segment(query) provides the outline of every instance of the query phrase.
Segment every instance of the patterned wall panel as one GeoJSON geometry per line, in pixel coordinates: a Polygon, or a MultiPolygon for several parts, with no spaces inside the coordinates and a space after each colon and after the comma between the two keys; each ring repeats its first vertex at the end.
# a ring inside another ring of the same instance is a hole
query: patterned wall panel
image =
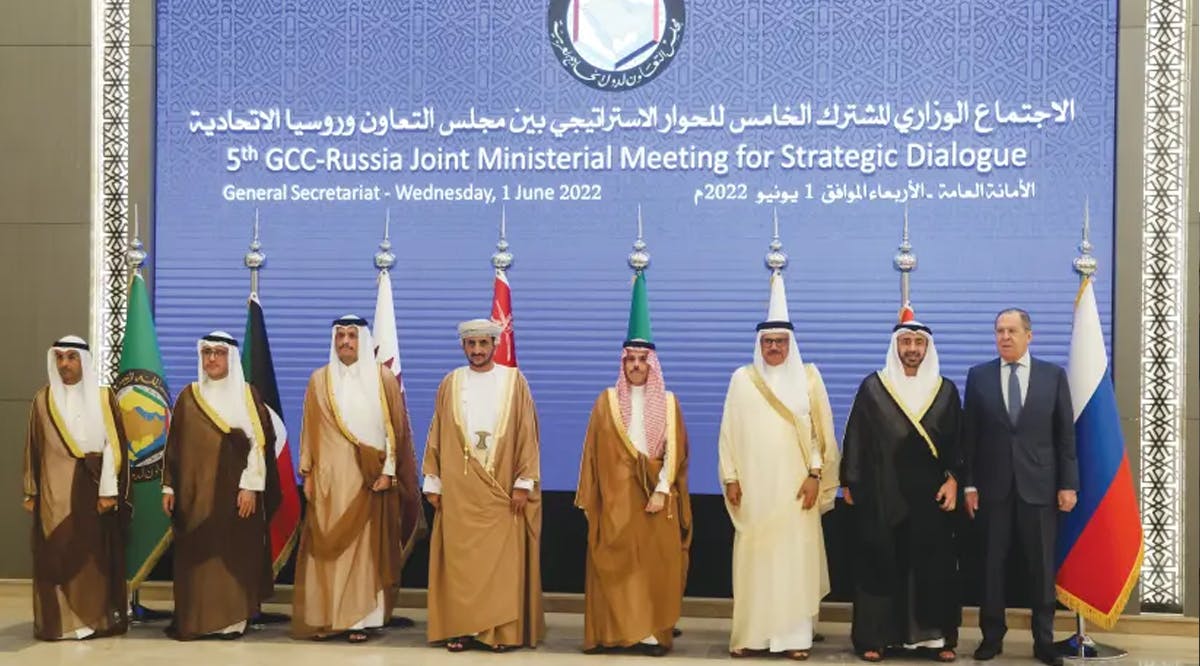
{"type": "Polygon", "coordinates": [[[93,121],[93,186],[92,239],[93,243],[91,337],[100,376],[105,383],[115,378],[124,326],[128,271],[126,260],[129,202],[129,124],[130,0],[93,0],[92,20],[100,22],[92,34],[101,38],[92,47],[93,57],[102,61],[92,69],[98,79],[93,86],[93,113],[99,115],[93,121]]]}
{"type": "Polygon", "coordinates": [[[1142,312],[1140,426],[1140,484],[1146,548],[1142,577],[1142,610],[1180,613],[1183,599],[1182,557],[1183,535],[1183,436],[1185,328],[1185,301],[1186,157],[1188,110],[1187,87],[1187,63],[1188,0],[1151,0],[1147,1],[1144,128],[1142,312]]]}

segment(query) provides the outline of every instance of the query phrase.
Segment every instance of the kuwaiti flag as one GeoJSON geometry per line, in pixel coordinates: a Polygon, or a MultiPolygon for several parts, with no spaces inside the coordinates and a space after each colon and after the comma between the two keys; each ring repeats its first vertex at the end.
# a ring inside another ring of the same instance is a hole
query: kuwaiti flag
{"type": "Polygon", "coordinates": [[[267,503],[273,570],[277,576],[291,555],[297,542],[301,515],[300,493],[296,481],[286,428],[281,416],[281,404],[265,322],[264,313],[256,294],[249,297],[247,321],[243,342],[241,363],[246,381],[254,386],[269,411],[276,438],[272,445],[274,464],[267,467],[267,503]],[[271,497],[275,494],[273,486],[278,489],[276,498],[271,497]]]}
{"type": "Polygon", "coordinates": [[[497,364],[509,367],[517,367],[517,362],[513,324],[513,315],[510,285],[503,270],[497,270],[494,282],[494,291],[491,314],[491,319],[501,326],[502,331],[494,352],[493,361],[497,364]]]}
{"type": "Polygon", "coordinates": [[[398,336],[395,317],[392,286],[389,272],[385,270],[380,272],[377,283],[377,301],[374,314],[372,334],[375,345],[375,357],[377,362],[387,367],[400,381],[401,390],[403,391],[403,382],[401,378],[401,365],[398,344],[398,336]]]}
{"type": "Polygon", "coordinates": [[[1068,366],[1069,385],[1073,403],[1080,482],[1077,505],[1065,518],[1059,533],[1056,558],[1056,589],[1059,602],[1106,630],[1115,625],[1139,576],[1143,553],[1143,534],[1130,466],[1126,455],[1112,381],[1091,278],[1082,283],[1076,302],[1068,366]]]}

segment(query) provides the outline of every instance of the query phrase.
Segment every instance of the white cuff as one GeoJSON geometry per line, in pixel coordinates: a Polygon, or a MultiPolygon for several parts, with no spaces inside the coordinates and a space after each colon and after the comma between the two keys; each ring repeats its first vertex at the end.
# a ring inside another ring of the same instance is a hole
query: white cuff
{"type": "Polygon", "coordinates": [[[514,489],[523,489],[532,492],[535,486],[536,480],[525,478],[519,478],[513,483],[514,489]]]}
{"type": "Polygon", "coordinates": [[[113,466],[112,452],[111,447],[106,445],[102,454],[102,464],[98,492],[98,496],[102,498],[111,498],[118,496],[118,481],[113,466]]]}
{"type": "Polygon", "coordinates": [[[821,469],[823,462],[822,455],[819,449],[815,449],[810,450],[810,469],[821,469]]]}
{"type": "Polygon", "coordinates": [[[162,486],[162,494],[165,495],[173,495],[175,494],[172,488],[168,486],[162,486]]]}
{"type": "Polygon", "coordinates": [[[667,478],[667,471],[664,463],[664,467],[659,472],[657,484],[654,491],[656,493],[661,493],[666,495],[670,495],[670,487],[667,478]]]}
{"type": "Polygon", "coordinates": [[[382,472],[383,475],[388,476],[395,477],[395,458],[390,456],[385,460],[382,472]]]}
{"type": "Polygon", "coordinates": [[[239,484],[240,489],[258,492],[265,491],[265,455],[263,449],[252,445],[247,457],[247,464],[240,477],[239,484]]]}
{"type": "Polygon", "coordinates": [[[262,475],[256,474],[251,469],[247,469],[242,472],[239,483],[239,489],[257,492],[261,492],[265,490],[265,479],[262,475]]]}
{"type": "Polygon", "coordinates": [[[973,492],[973,493],[977,493],[978,491],[976,487],[972,486],[968,486],[963,489],[964,493],[973,492]]]}
{"type": "Polygon", "coordinates": [[[439,477],[432,475],[426,475],[423,483],[422,492],[428,494],[436,494],[440,495],[442,492],[442,485],[439,477]]]}

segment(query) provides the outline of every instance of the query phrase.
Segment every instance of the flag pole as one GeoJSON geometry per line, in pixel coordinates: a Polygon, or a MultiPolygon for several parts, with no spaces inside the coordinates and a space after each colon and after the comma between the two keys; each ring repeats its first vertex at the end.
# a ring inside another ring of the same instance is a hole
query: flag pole
{"type": "Polygon", "coordinates": [[[640,204],[637,207],[637,236],[633,246],[633,252],[630,253],[627,259],[627,263],[634,272],[635,276],[643,273],[646,268],[650,265],[651,258],[644,240],[643,231],[642,211],[640,204]]]}
{"type": "Polygon", "coordinates": [[[910,242],[908,208],[907,203],[904,208],[902,238],[897,254],[893,257],[893,263],[896,270],[900,272],[901,309],[911,308],[910,293],[910,273],[916,269],[918,263],[916,255],[912,251],[912,246],[910,242]]]}
{"type": "Polygon", "coordinates": [[[765,257],[765,265],[771,272],[773,276],[781,276],[788,263],[788,255],[781,250],[783,246],[780,239],[779,228],[779,221],[777,207],[773,211],[773,234],[772,239],[769,245],[769,251],[765,257]]]}
{"type": "Polygon", "coordinates": [[[374,264],[381,275],[387,274],[395,264],[396,260],[395,254],[391,251],[392,245],[390,241],[390,207],[385,210],[385,228],[383,238],[378,245],[379,251],[374,254],[374,264]]]}
{"type": "Polygon", "coordinates": [[[506,210],[502,204],[502,214],[499,231],[499,237],[496,246],[497,251],[491,256],[491,263],[499,275],[505,275],[507,270],[513,264],[514,258],[512,254],[509,250],[509,244],[506,239],[506,210]]]}
{"type": "Polygon", "coordinates": [[[243,258],[245,267],[250,270],[250,286],[251,298],[255,298],[259,295],[260,279],[260,269],[266,264],[266,255],[263,251],[259,236],[259,212],[256,207],[254,220],[253,235],[248,251],[243,258]]]}
{"type": "MultiPolygon", "coordinates": [[[[250,299],[257,299],[260,291],[260,271],[265,266],[267,258],[260,241],[260,219],[259,210],[256,206],[254,215],[253,236],[247,252],[243,257],[243,264],[250,272],[250,299]]],[[[254,616],[250,618],[249,624],[254,627],[260,627],[267,624],[280,624],[290,621],[290,616],[279,613],[264,612],[260,604],[254,616]]],[[[250,340],[243,340],[243,345],[250,345],[250,340]]]]}
{"type": "MultiPolygon", "coordinates": [[[[135,202],[133,209],[133,234],[126,255],[126,260],[130,271],[129,278],[130,282],[139,274],[147,256],[140,238],[140,230],[138,206],[135,202]]],[[[148,610],[140,604],[140,592],[136,589],[131,592],[130,607],[131,622],[144,622],[143,617],[148,610]]]]}
{"type": "MultiPolygon", "coordinates": [[[[377,284],[387,276],[396,263],[396,256],[392,251],[392,244],[390,240],[390,208],[385,208],[385,225],[383,237],[378,246],[379,250],[373,256],[374,265],[378,271],[377,284]]],[[[415,621],[411,618],[399,615],[393,615],[387,619],[386,626],[394,628],[410,628],[415,626],[415,621]]],[[[374,322],[375,330],[382,325],[377,318],[374,322]]]]}
{"type": "MultiPolygon", "coordinates": [[[[140,274],[148,255],[140,238],[140,223],[138,206],[135,202],[133,209],[133,236],[126,254],[127,263],[130,269],[130,281],[140,274]]],[[[130,598],[130,619],[132,623],[140,623],[171,618],[170,612],[149,609],[140,603],[139,589],[133,589],[130,598]]]]}
{"type": "MultiPolygon", "coordinates": [[[[1076,631],[1074,635],[1057,644],[1058,651],[1064,656],[1086,662],[1115,660],[1127,656],[1128,652],[1121,648],[1095,642],[1086,632],[1085,621],[1081,613],[1076,612],[1076,631]]],[[[1085,195],[1083,219],[1080,242],[1077,247],[1080,253],[1072,260],[1073,269],[1079,277],[1081,287],[1094,276],[1099,263],[1092,254],[1094,247],[1090,240],[1089,200],[1085,195]]]]}
{"type": "MultiPolygon", "coordinates": [[[[764,258],[764,264],[771,273],[772,282],[777,278],[782,280],[782,275],[789,262],[789,257],[783,250],[783,245],[780,237],[779,226],[778,209],[773,207],[772,232],[772,239],[769,244],[769,249],[764,258]]],[[[817,630],[814,622],[813,643],[825,641],[825,636],[817,630]]]]}

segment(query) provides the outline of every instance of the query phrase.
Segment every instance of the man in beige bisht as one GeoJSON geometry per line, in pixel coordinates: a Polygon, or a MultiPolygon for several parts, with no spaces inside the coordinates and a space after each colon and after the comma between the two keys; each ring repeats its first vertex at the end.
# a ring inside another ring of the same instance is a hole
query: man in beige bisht
{"type": "Polygon", "coordinates": [[[228,333],[216,330],[198,341],[199,379],[180,392],[173,409],[164,458],[162,497],[163,511],[171,517],[174,543],[173,567],[174,619],[166,633],[183,641],[213,635],[232,640],[243,635],[248,621],[273,591],[273,574],[267,521],[268,505],[278,503],[278,483],[268,485],[264,446],[276,440],[271,419],[263,402],[244,379],[237,352],[237,341],[228,333]]]}
{"type": "Polygon", "coordinates": [[[329,364],[313,372],[306,391],[301,436],[301,473],[308,506],[297,563],[292,635],[300,639],[344,634],[349,642],[361,643],[390,619],[404,554],[410,547],[420,505],[411,433],[399,383],[392,372],[375,361],[373,341],[365,319],[350,314],[333,322],[329,364]]]}
{"type": "Polygon", "coordinates": [[[588,521],[588,551],[585,584],[584,652],[596,653],[615,648],[634,648],[648,656],[663,656],[672,648],[673,628],[680,617],[691,537],[691,510],[687,482],[688,446],[682,413],[673,393],[667,391],[651,332],[645,276],[639,269],[635,278],[628,330],[622,353],[622,368],[615,387],[604,390],[594,404],[585,437],[575,504],[584,511],[588,521]]]}
{"type": "Polygon", "coordinates": [[[448,373],[439,386],[424,456],[424,493],[436,510],[430,549],[428,617],[428,640],[456,653],[474,645],[497,651],[523,646],[536,646],[545,635],[539,558],[541,523],[539,440],[536,410],[525,377],[515,368],[497,365],[492,358],[501,327],[484,319],[460,323],[458,330],[469,364],[448,373]]]}
{"type": "Polygon", "coordinates": [[[77,639],[125,633],[128,626],[123,534],[129,521],[127,445],[114,393],[98,384],[87,343],[74,335],[55,342],[46,355],[49,385],[38,391],[33,400],[25,447],[23,472],[24,508],[33,515],[32,545],[33,557],[34,636],[42,640],[77,639]]]}
{"type": "Polygon", "coordinates": [[[719,438],[719,466],[728,511],[734,525],[733,580],[734,605],[730,651],[735,658],[758,652],[780,653],[793,660],[807,660],[812,646],[814,624],[821,600],[830,590],[820,515],[832,508],[838,484],[838,451],[828,397],[819,371],[801,360],[788,314],[781,272],[772,275],[768,320],[759,324],[753,364],[741,367],[733,374],[727,394],[719,438]]]}

